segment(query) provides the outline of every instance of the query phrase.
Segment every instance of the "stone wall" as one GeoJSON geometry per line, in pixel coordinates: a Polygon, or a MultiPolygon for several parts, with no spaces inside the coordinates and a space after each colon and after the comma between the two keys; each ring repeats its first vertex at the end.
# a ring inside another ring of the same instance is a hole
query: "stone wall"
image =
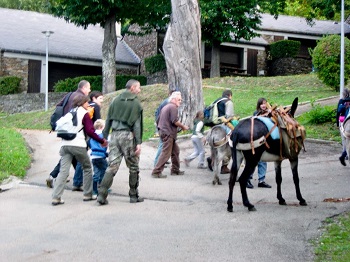
{"type": "Polygon", "coordinates": [[[1,52],[0,59],[1,60],[0,67],[0,76],[16,76],[21,78],[22,79],[20,83],[20,92],[27,92],[28,82],[28,60],[26,59],[13,58],[3,57],[2,53],[1,52]]]}
{"type": "MultiPolygon", "coordinates": [[[[24,93],[20,94],[8,95],[0,96],[0,112],[4,112],[10,114],[44,110],[45,108],[45,94],[41,93],[24,93]]],[[[55,106],[63,98],[66,93],[48,93],[48,107],[50,108],[55,106]]]]}
{"type": "Polygon", "coordinates": [[[153,74],[149,75],[147,75],[147,85],[158,84],[166,84],[168,83],[167,72],[166,70],[162,70],[164,71],[157,72],[153,74]]]}
{"type": "Polygon", "coordinates": [[[312,61],[310,60],[299,58],[280,58],[282,59],[277,59],[271,62],[271,64],[269,70],[269,75],[272,76],[283,76],[290,75],[307,74],[311,72],[312,72],[312,61]]]}

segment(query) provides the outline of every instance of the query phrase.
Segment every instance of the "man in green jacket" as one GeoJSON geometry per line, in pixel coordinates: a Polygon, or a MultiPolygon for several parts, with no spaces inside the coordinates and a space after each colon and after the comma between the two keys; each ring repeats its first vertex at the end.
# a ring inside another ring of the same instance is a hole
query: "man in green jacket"
{"type": "Polygon", "coordinates": [[[103,131],[103,136],[107,139],[109,135],[110,129],[113,129],[110,135],[109,150],[109,156],[108,160],[109,164],[102,181],[98,188],[98,195],[97,202],[101,205],[107,204],[108,189],[111,187],[114,177],[118,171],[123,157],[129,170],[129,188],[130,203],[144,202],[143,198],[140,198],[138,193],[139,177],[139,158],[141,150],[143,127],[143,109],[137,96],[141,90],[139,81],[131,79],[126,84],[126,90],[113,100],[109,107],[105,127],[103,131]]]}

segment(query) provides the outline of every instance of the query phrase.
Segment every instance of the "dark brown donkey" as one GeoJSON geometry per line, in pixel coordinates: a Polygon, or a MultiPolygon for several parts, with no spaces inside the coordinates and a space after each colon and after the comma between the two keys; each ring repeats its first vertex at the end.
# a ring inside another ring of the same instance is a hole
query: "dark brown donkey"
{"type": "Polygon", "coordinates": [[[307,205],[300,192],[298,171],[298,154],[303,146],[303,142],[305,138],[305,129],[297,123],[294,118],[294,114],[298,104],[298,99],[296,98],[291,107],[286,109],[281,107],[277,108],[271,108],[268,121],[272,122],[270,132],[266,125],[262,120],[267,120],[256,117],[243,120],[236,126],[231,136],[233,144],[231,148],[233,164],[232,165],[229,183],[229,196],[227,202],[229,212],[233,212],[232,198],[233,190],[236,180],[239,168],[244,158],[245,160],[245,167],[239,179],[243,204],[250,211],[256,211],[255,207],[249,201],[246,190],[246,184],[249,177],[253,172],[259,161],[271,162],[275,162],[276,179],[277,187],[277,196],[280,205],[286,205],[286,200],[282,197],[281,188],[282,179],[281,170],[281,162],[285,159],[289,159],[292,171],[296,191],[296,195],[300,205],[305,206],[307,205]]]}

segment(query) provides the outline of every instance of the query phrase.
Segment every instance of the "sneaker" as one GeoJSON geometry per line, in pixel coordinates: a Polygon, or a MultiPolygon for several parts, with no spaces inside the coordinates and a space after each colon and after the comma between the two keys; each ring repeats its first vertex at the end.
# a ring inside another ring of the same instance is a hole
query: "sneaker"
{"type": "Polygon", "coordinates": [[[89,196],[84,196],[83,201],[90,201],[98,199],[97,198],[97,196],[96,195],[93,195],[89,196]]]}
{"type": "Polygon", "coordinates": [[[229,174],[230,173],[230,169],[226,166],[228,165],[223,165],[221,168],[221,172],[219,173],[224,174],[229,174]]]}
{"type": "Polygon", "coordinates": [[[340,163],[344,166],[346,166],[345,157],[341,157],[343,156],[339,157],[339,159],[340,163]]]}
{"type": "Polygon", "coordinates": [[[80,187],[73,186],[72,189],[72,191],[76,191],[83,192],[83,189],[80,187]]]}
{"type": "Polygon", "coordinates": [[[52,205],[54,206],[62,204],[64,204],[64,200],[60,198],[58,199],[52,199],[52,205]]]}
{"type": "Polygon", "coordinates": [[[188,159],[184,159],[184,164],[185,162],[186,167],[190,167],[189,166],[190,161],[188,159]]]}
{"type": "Polygon", "coordinates": [[[130,197],[130,203],[135,203],[142,202],[145,200],[143,198],[139,197],[130,197]]]}
{"type": "Polygon", "coordinates": [[[184,171],[179,171],[181,170],[177,171],[178,172],[171,171],[171,175],[173,176],[184,175],[184,171]]]}
{"type": "Polygon", "coordinates": [[[166,178],[167,176],[168,175],[164,175],[161,173],[155,174],[157,173],[152,173],[152,177],[155,178],[166,178]]]}
{"type": "Polygon", "coordinates": [[[258,183],[258,187],[267,188],[271,188],[271,186],[264,181],[258,183]]]}
{"type": "Polygon", "coordinates": [[[247,181],[246,188],[253,189],[254,187],[250,180],[250,179],[247,181]]]}
{"type": "Polygon", "coordinates": [[[48,188],[53,188],[53,179],[51,176],[47,179],[46,180],[46,184],[48,188]]]}
{"type": "Polygon", "coordinates": [[[206,169],[208,168],[204,165],[200,165],[196,167],[199,169],[206,169]]]}

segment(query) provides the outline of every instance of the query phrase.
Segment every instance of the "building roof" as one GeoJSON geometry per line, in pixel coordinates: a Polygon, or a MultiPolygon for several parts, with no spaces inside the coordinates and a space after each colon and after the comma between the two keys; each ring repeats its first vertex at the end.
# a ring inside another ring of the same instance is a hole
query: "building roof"
{"type": "MultiPolygon", "coordinates": [[[[341,23],[336,21],[322,20],[313,20],[314,24],[312,26],[308,25],[304,17],[297,17],[293,16],[279,15],[277,21],[272,15],[266,14],[262,14],[260,30],[263,31],[267,31],[282,32],[287,33],[308,35],[321,36],[331,34],[341,34],[341,23]]],[[[350,31],[349,24],[344,23],[344,33],[349,35],[350,31]]]]}
{"type": "MultiPolygon", "coordinates": [[[[46,38],[42,31],[51,31],[55,32],[49,38],[49,56],[54,57],[92,61],[102,61],[102,45],[104,37],[104,29],[99,26],[90,25],[85,31],[83,27],[78,27],[72,23],[68,23],[64,19],[55,17],[49,14],[45,14],[34,12],[0,8],[0,50],[8,52],[38,55],[46,55],[46,38]]],[[[141,60],[125,42],[118,38],[118,43],[116,49],[116,64],[136,65],[140,64],[141,60]]]]}

